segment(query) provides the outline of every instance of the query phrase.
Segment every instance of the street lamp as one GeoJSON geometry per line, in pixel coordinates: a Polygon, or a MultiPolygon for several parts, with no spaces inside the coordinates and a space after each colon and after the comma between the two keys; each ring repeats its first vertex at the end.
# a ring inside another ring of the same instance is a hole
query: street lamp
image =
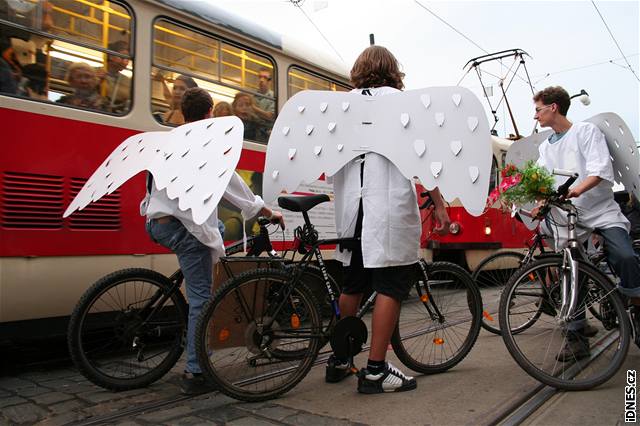
{"type": "Polygon", "coordinates": [[[577,98],[578,98],[581,103],[587,107],[590,103],[590,99],[588,93],[583,89],[581,89],[580,93],[571,96],[570,99],[577,98]]]}

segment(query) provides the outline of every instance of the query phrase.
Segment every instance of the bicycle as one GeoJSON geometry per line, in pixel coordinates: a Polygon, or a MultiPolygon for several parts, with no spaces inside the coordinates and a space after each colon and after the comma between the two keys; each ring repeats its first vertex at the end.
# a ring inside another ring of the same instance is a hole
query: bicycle
{"type": "Polygon", "coordinates": [[[554,173],[569,176],[568,180],[555,193],[548,197],[538,216],[543,217],[555,206],[567,214],[568,246],[561,251],[561,256],[544,257],[524,265],[510,278],[501,297],[499,315],[503,339],[511,355],[526,372],[539,381],[555,388],[567,390],[587,390],[605,382],[617,372],[626,357],[632,334],[629,316],[622,298],[610,278],[591,263],[576,236],[577,210],[570,200],[564,198],[570,185],[577,179],[577,175],[556,170],[554,173]],[[587,324],[578,320],[598,325],[603,329],[598,331],[595,344],[590,345],[588,336],[577,326],[587,324]],[[526,332],[515,332],[522,324],[528,324],[526,332]],[[573,350],[575,342],[583,351],[573,350]],[[545,308],[540,316],[541,306],[545,308]]]}
{"type": "MultiPolygon", "coordinates": [[[[117,271],[101,278],[86,290],[71,314],[68,330],[68,346],[72,361],[81,373],[94,384],[113,391],[121,391],[147,386],[162,377],[175,365],[184,350],[188,308],[184,297],[180,290],[184,279],[183,274],[179,269],[169,277],[154,271],[142,268],[130,268],[117,271]]],[[[269,240],[268,219],[258,218],[259,234],[248,238],[246,244],[248,252],[246,257],[229,257],[243,251],[245,245],[240,241],[226,247],[226,256],[220,261],[228,276],[234,276],[231,266],[233,262],[284,262],[273,249],[269,240]],[[269,255],[260,257],[265,252],[269,255]]],[[[307,274],[316,272],[310,269],[307,274]]]]}
{"type": "MultiPolygon", "coordinates": [[[[481,292],[483,304],[482,328],[494,334],[501,335],[498,314],[500,299],[508,280],[518,269],[536,259],[552,256],[560,256],[555,252],[547,249],[544,242],[546,237],[537,226],[525,253],[512,250],[499,252],[490,255],[481,261],[474,271],[472,276],[481,292]]],[[[588,255],[589,261],[607,274],[612,274],[613,270],[607,262],[604,247],[600,247],[597,251],[588,255]]],[[[519,326],[517,330],[512,330],[512,332],[524,331],[530,323],[524,323],[519,326]]],[[[542,304],[537,315],[532,317],[530,321],[535,321],[546,307],[542,304]]],[[[518,213],[530,217],[530,212],[519,208],[518,213]]]]}
{"type": "MultiPolygon", "coordinates": [[[[367,328],[362,319],[375,300],[375,293],[368,298],[355,317],[340,318],[337,293],[319,247],[328,245],[360,243],[358,238],[319,239],[318,233],[309,218],[308,211],[319,204],[330,200],[325,194],[301,197],[281,197],[277,200],[281,208],[302,213],[305,224],[295,230],[295,243],[302,259],[287,270],[280,268],[266,268],[254,269],[232,278],[222,285],[203,309],[196,330],[196,345],[199,362],[206,377],[222,392],[236,399],[247,401],[261,401],[277,397],[291,389],[304,378],[314,363],[323,344],[329,339],[337,356],[355,356],[367,340],[367,328]],[[315,296],[308,288],[303,275],[313,260],[317,263],[322,275],[331,312],[331,319],[324,319],[315,296]]],[[[444,262],[429,263],[420,260],[419,273],[408,300],[404,303],[391,342],[394,352],[405,365],[415,371],[426,374],[443,372],[458,364],[471,350],[479,334],[482,301],[478,289],[468,273],[457,265],[444,262]]]]}

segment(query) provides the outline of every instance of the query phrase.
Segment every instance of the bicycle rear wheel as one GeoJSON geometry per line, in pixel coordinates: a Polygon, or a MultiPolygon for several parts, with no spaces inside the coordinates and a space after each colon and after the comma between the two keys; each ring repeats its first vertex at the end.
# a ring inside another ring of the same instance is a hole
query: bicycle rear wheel
{"type": "Polygon", "coordinates": [[[183,296],[178,290],[169,294],[172,283],[164,276],[154,271],[143,269],[125,269],[113,273],[102,278],[86,291],[76,306],[71,316],[68,331],[68,345],[71,358],[80,372],[96,385],[115,391],[144,387],[159,379],[171,369],[182,354],[187,320],[187,307],[183,296]]]}
{"type": "Polygon", "coordinates": [[[521,252],[500,252],[491,255],[484,259],[477,267],[472,276],[480,291],[483,305],[482,320],[481,324],[484,329],[495,334],[500,334],[500,329],[498,315],[500,297],[509,279],[514,272],[519,269],[522,261],[525,257],[521,252]]]}
{"type": "Polygon", "coordinates": [[[196,346],[199,362],[206,377],[224,393],[234,398],[246,401],[260,401],[273,398],[289,390],[305,377],[317,356],[322,340],[322,324],[315,299],[303,283],[299,282],[292,286],[290,273],[284,270],[272,269],[258,269],[241,274],[222,285],[210,302],[206,304],[200,316],[196,330],[196,346]]]}
{"type": "Polygon", "coordinates": [[[615,374],[624,362],[630,342],[630,323],[621,299],[615,288],[604,274],[590,264],[580,261],[578,267],[579,300],[574,318],[583,318],[590,324],[598,327],[598,334],[590,339],[583,334],[577,323],[570,323],[571,329],[559,320],[561,297],[560,285],[563,268],[562,258],[544,258],[523,266],[510,280],[501,299],[500,316],[502,335],[508,350],[516,361],[527,373],[541,382],[553,387],[566,390],[587,390],[605,382],[615,374]],[[510,331],[539,311],[537,304],[542,300],[551,308],[524,332],[516,333],[510,331]],[[594,315],[594,311],[599,313],[600,319],[594,315]]]}
{"type": "Polygon", "coordinates": [[[482,303],[479,291],[470,275],[462,268],[454,264],[446,262],[438,262],[427,265],[427,281],[422,278],[415,284],[408,298],[402,305],[397,326],[391,340],[392,346],[395,354],[405,366],[420,373],[429,374],[444,372],[459,363],[469,353],[476,341],[481,327],[482,303]]]}

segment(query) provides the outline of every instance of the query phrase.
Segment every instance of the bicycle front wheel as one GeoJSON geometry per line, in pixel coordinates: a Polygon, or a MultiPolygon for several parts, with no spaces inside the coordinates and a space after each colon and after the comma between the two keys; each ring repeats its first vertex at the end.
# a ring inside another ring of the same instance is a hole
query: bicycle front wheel
{"type": "Polygon", "coordinates": [[[85,292],[72,313],[68,330],[68,345],[71,358],[80,372],[96,385],[115,391],[144,387],[159,379],[173,367],[183,352],[187,315],[187,306],[180,290],[170,293],[171,283],[165,276],[153,271],[144,269],[124,269],[103,277],[85,292]]]}
{"type": "Polygon", "coordinates": [[[315,298],[302,282],[292,285],[290,273],[284,270],[270,269],[257,269],[242,274],[224,283],[201,313],[196,330],[196,346],[199,362],[206,377],[224,393],[236,399],[247,401],[260,401],[274,398],[292,388],[305,377],[317,356],[322,340],[322,323],[315,298]]]}
{"type": "Polygon", "coordinates": [[[500,329],[498,315],[500,297],[509,279],[514,272],[520,268],[522,262],[525,257],[521,252],[501,252],[493,254],[484,259],[477,267],[472,276],[481,293],[483,307],[481,324],[484,329],[495,334],[500,334],[500,329]]]}
{"type": "Polygon", "coordinates": [[[482,302],[480,294],[470,274],[457,265],[446,262],[437,262],[427,265],[427,276],[418,280],[407,299],[402,305],[397,325],[391,340],[394,352],[403,364],[414,371],[426,374],[433,374],[446,371],[462,361],[475,344],[481,327],[482,302]]]}
{"type": "Polygon", "coordinates": [[[630,342],[630,323],[621,299],[615,288],[604,274],[590,264],[580,261],[578,265],[578,304],[570,322],[565,323],[560,319],[563,260],[557,257],[541,259],[526,265],[513,275],[504,291],[500,305],[500,322],[503,338],[508,350],[519,365],[530,375],[541,382],[553,387],[566,390],[587,390],[605,382],[615,374],[624,362],[630,342]],[[520,333],[512,332],[523,322],[529,322],[531,316],[539,313],[542,303],[545,307],[539,318],[526,330],[520,333]],[[593,335],[589,328],[597,327],[597,334],[593,335]],[[598,312],[597,318],[592,312],[598,312]]]}

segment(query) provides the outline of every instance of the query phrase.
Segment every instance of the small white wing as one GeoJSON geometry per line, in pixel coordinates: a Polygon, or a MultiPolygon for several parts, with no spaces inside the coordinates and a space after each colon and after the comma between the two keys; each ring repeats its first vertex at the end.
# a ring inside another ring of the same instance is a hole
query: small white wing
{"type": "Polygon", "coordinates": [[[317,180],[323,172],[330,177],[356,156],[368,152],[375,152],[388,158],[408,178],[418,177],[429,190],[438,186],[447,201],[459,198],[467,210],[474,215],[481,214],[486,201],[491,163],[491,146],[488,125],[481,103],[469,90],[459,87],[437,87],[374,97],[366,96],[356,93],[309,91],[298,93],[285,104],[275,124],[268,144],[263,192],[266,201],[272,201],[282,190],[293,192],[299,185],[317,180]]]}
{"type": "Polygon", "coordinates": [[[135,135],[128,138],[115,149],[111,153],[91,176],[63,214],[65,218],[77,210],[81,210],[90,203],[98,200],[105,195],[112,193],[128,180],[143,170],[147,170],[150,163],[158,154],[162,146],[166,144],[166,138],[167,132],[148,132],[135,135]]]}
{"type": "Polygon", "coordinates": [[[520,168],[528,161],[531,160],[536,161],[539,156],[539,145],[549,137],[553,131],[551,130],[547,130],[542,132],[536,133],[522,139],[516,141],[511,145],[507,151],[506,160],[506,164],[513,164],[520,168]]]}
{"type": "Polygon", "coordinates": [[[635,140],[629,128],[623,120],[617,114],[608,112],[597,115],[585,121],[593,123],[604,133],[606,139],[610,154],[614,171],[615,182],[623,184],[626,190],[634,193],[635,196],[640,199],[640,159],[635,140]]]}
{"type": "Polygon", "coordinates": [[[168,133],[168,142],[159,156],[154,159],[149,168],[154,177],[154,182],[159,189],[166,189],[169,198],[179,200],[179,208],[184,211],[191,209],[193,219],[196,224],[203,224],[215,209],[225,190],[239,160],[241,154],[244,129],[242,121],[234,116],[203,120],[181,126],[168,133]]]}

